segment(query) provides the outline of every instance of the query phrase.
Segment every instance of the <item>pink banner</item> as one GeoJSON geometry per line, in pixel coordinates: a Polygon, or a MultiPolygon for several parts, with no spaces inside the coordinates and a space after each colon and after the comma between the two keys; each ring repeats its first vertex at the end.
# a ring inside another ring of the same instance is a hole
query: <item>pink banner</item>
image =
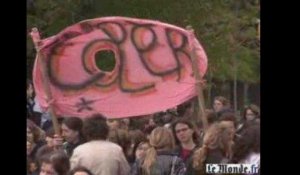
{"type": "MultiPolygon", "coordinates": [[[[136,116],[150,114],[172,108],[196,96],[195,79],[192,69],[191,54],[191,50],[189,47],[189,33],[184,29],[168,24],[157,21],[137,19],[121,17],[105,17],[80,22],[67,28],[56,35],[39,41],[37,32],[32,32],[32,37],[37,46],[37,48],[44,56],[52,96],[51,100],[47,101],[46,94],[42,83],[41,60],[36,59],[33,75],[36,94],[42,108],[46,110],[51,103],[56,115],[67,116],[78,116],[83,118],[95,113],[100,113],[110,118],[116,118],[136,116]],[[116,64],[111,72],[107,72],[99,69],[96,65],[95,56],[96,53],[105,50],[113,51],[116,64]]],[[[196,38],[192,38],[196,51],[197,58],[199,63],[198,67],[202,76],[205,74],[207,67],[207,58],[203,49],[196,38]]]]}

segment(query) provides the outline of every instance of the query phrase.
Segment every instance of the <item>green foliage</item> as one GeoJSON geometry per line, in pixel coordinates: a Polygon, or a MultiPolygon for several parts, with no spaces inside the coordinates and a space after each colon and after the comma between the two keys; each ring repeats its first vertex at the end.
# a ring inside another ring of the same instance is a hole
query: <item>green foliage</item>
{"type": "MultiPolygon", "coordinates": [[[[256,38],[256,19],[259,18],[259,0],[162,0],[112,0],[108,1],[90,0],[63,0],[56,1],[34,0],[33,7],[28,8],[27,13],[27,28],[29,32],[32,27],[38,27],[42,38],[45,38],[56,34],[68,26],[76,23],[82,20],[107,16],[122,16],[157,20],[183,27],[188,25],[192,25],[198,38],[203,46],[208,56],[210,77],[216,79],[223,81],[228,80],[233,80],[234,74],[236,69],[237,80],[247,82],[259,82],[260,72],[260,63],[259,42],[256,38]]],[[[27,46],[27,59],[30,64],[35,57],[35,51],[30,37],[28,35],[27,46]]],[[[107,61],[100,64],[111,66],[112,62],[107,61]]]]}
{"type": "Polygon", "coordinates": [[[113,70],[115,66],[116,62],[115,60],[115,56],[113,52],[111,51],[100,51],[96,53],[95,58],[96,64],[99,69],[103,71],[107,71],[109,72],[113,70]]]}

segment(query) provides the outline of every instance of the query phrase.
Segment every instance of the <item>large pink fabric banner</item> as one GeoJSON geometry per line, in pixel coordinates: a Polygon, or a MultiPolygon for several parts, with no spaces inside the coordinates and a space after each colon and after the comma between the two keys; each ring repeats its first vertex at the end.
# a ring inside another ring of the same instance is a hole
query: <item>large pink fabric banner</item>
{"type": "Polygon", "coordinates": [[[78,116],[83,118],[95,113],[100,113],[110,118],[129,117],[150,114],[172,108],[196,96],[196,81],[192,71],[191,52],[189,45],[193,44],[196,49],[196,55],[201,76],[205,74],[207,67],[207,57],[202,47],[196,38],[192,37],[188,31],[179,27],[157,21],[120,17],[105,17],[83,21],[66,28],[55,36],[40,40],[38,33],[32,33],[32,37],[36,44],[38,49],[44,56],[36,59],[33,74],[34,83],[36,94],[42,108],[46,110],[51,104],[56,115],[65,116],[78,116]],[[99,69],[96,65],[95,56],[98,51],[113,51],[116,63],[112,71],[108,72],[99,69]],[[45,60],[46,67],[52,99],[48,99],[43,85],[42,66],[40,58],[45,60]]]}

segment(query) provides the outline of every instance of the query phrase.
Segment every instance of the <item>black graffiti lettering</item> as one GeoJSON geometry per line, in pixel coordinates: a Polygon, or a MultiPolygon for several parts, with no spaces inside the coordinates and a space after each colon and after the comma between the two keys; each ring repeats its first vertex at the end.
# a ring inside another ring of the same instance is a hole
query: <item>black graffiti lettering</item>
{"type": "Polygon", "coordinates": [[[154,88],[155,84],[153,83],[139,87],[135,88],[126,88],[123,84],[123,82],[125,78],[122,77],[123,74],[124,76],[124,65],[125,59],[124,59],[125,57],[123,51],[124,50],[120,50],[120,60],[121,66],[119,68],[119,85],[120,89],[124,92],[129,92],[133,93],[135,92],[139,92],[149,89],[154,88]]]}
{"type": "Polygon", "coordinates": [[[79,36],[83,34],[82,33],[74,31],[70,31],[70,32],[63,34],[62,37],[63,38],[62,41],[65,41],[79,36]]]}
{"type": "Polygon", "coordinates": [[[140,52],[144,52],[151,51],[153,49],[154,49],[157,39],[157,37],[154,31],[151,27],[151,25],[137,25],[133,27],[131,33],[131,40],[136,49],[140,52]],[[136,40],[141,38],[135,38],[135,33],[139,31],[140,30],[147,30],[151,33],[152,37],[151,36],[151,41],[147,46],[143,46],[141,43],[141,45],[137,43],[139,42],[136,40]]]}
{"type": "MultiPolygon", "coordinates": [[[[127,33],[125,29],[121,24],[114,22],[103,22],[105,23],[100,23],[96,26],[100,29],[110,37],[110,42],[114,44],[117,47],[120,64],[118,71],[118,75],[117,75],[119,82],[118,80],[119,87],[122,92],[138,92],[146,90],[154,87],[154,84],[141,86],[137,87],[131,87],[129,88],[124,86],[125,76],[124,77],[125,74],[124,69],[126,60],[122,45],[124,41],[125,41],[127,37],[127,33]],[[108,29],[109,24],[110,25],[113,25],[118,26],[122,33],[121,37],[118,39],[113,32],[108,29]]],[[[112,84],[116,81],[112,81],[111,84],[112,84]]]]}
{"type": "Polygon", "coordinates": [[[157,76],[164,76],[170,74],[174,72],[179,71],[180,65],[176,59],[176,62],[177,64],[175,68],[172,68],[168,70],[160,71],[156,71],[151,68],[151,63],[148,62],[146,57],[145,54],[155,49],[155,45],[157,44],[157,38],[156,34],[152,28],[151,29],[151,25],[142,25],[136,24],[135,28],[134,26],[131,32],[131,40],[133,44],[137,50],[140,58],[143,64],[143,65],[150,74],[157,76]],[[137,39],[141,39],[134,36],[136,36],[136,32],[140,31],[138,30],[148,30],[152,35],[152,39],[150,43],[146,47],[138,44],[141,43],[143,42],[138,42],[137,39]]]}
{"type": "Polygon", "coordinates": [[[82,61],[84,68],[88,73],[92,74],[94,73],[90,70],[89,70],[87,65],[85,59],[88,59],[85,56],[87,51],[92,45],[97,43],[100,44],[106,42],[106,44],[110,44],[114,46],[117,50],[116,53],[118,54],[119,62],[120,60],[120,65],[118,69],[117,76],[107,83],[100,83],[99,81],[94,85],[101,87],[108,87],[112,85],[118,81],[118,85],[119,85],[121,91],[126,92],[139,92],[144,90],[149,89],[154,87],[154,84],[136,87],[131,87],[129,88],[124,86],[125,76],[124,70],[126,58],[122,47],[123,42],[125,41],[127,37],[127,33],[125,29],[121,24],[114,22],[106,22],[104,23],[100,23],[96,25],[98,29],[102,30],[105,34],[106,33],[109,38],[110,39],[102,39],[93,41],[88,44],[84,49],[82,56],[82,61]],[[108,27],[110,25],[118,26],[120,31],[121,31],[121,36],[118,36],[121,38],[118,38],[114,32],[109,30],[108,27]]]}
{"type": "Polygon", "coordinates": [[[166,29],[166,32],[169,46],[172,48],[174,54],[176,51],[176,53],[180,52],[184,54],[191,60],[190,55],[185,49],[187,47],[188,41],[187,36],[180,32],[170,29],[166,29]],[[176,48],[175,43],[172,42],[170,34],[172,33],[170,32],[174,32],[181,36],[182,41],[181,44],[177,47],[176,48]]]}
{"type": "Polygon", "coordinates": [[[54,75],[54,71],[52,69],[52,65],[54,65],[55,58],[58,53],[58,50],[63,48],[64,47],[68,46],[68,44],[65,44],[65,45],[61,42],[57,42],[56,45],[51,48],[47,56],[47,69],[50,82],[54,85],[64,90],[79,90],[87,87],[95,82],[95,81],[100,79],[104,77],[105,74],[101,72],[96,74],[95,74],[88,79],[80,83],[69,83],[63,82],[57,79],[58,78],[54,75]]]}
{"type": "MultiPolygon", "coordinates": [[[[87,53],[89,48],[96,44],[111,44],[117,46],[114,42],[108,39],[98,39],[93,41],[92,41],[84,47],[81,58],[82,58],[82,64],[85,71],[92,75],[94,74],[94,72],[88,68],[86,61],[87,57],[86,56],[87,53]]],[[[107,83],[102,83],[98,82],[102,79],[99,79],[95,85],[101,87],[108,87],[115,83],[117,80],[117,75],[116,77],[107,83]]],[[[104,75],[102,78],[103,79],[105,79],[105,72],[104,75]]],[[[117,52],[119,52],[118,49],[117,52]]]]}
{"type": "Polygon", "coordinates": [[[88,79],[83,81],[84,82],[76,83],[69,83],[63,82],[57,79],[55,75],[53,75],[52,66],[50,66],[54,63],[51,63],[55,60],[52,58],[53,56],[54,55],[50,55],[47,59],[47,69],[50,82],[54,85],[60,88],[60,89],[67,90],[80,90],[85,88],[89,86],[95,82],[96,81],[103,78],[105,75],[105,74],[101,72],[93,75],[88,79]]]}
{"type": "Polygon", "coordinates": [[[127,33],[125,28],[122,25],[122,24],[115,22],[101,22],[103,23],[98,23],[96,26],[97,28],[102,30],[105,34],[109,36],[112,41],[117,44],[120,44],[125,41],[126,37],[127,37],[127,33]],[[113,32],[109,28],[109,26],[118,26],[118,27],[121,32],[122,33],[120,38],[116,38],[119,36],[115,36],[113,32]]]}
{"type": "MultiPolygon", "coordinates": [[[[172,29],[168,28],[166,28],[165,31],[167,38],[167,42],[172,51],[174,58],[175,58],[178,69],[180,69],[180,65],[179,54],[180,52],[184,54],[190,59],[190,58],[189,54],[183,49],[186,47],[187,41],[187,37],[182,33],[172,29]],[[181,44],[177,47],[176,48],[176,44],[172,42],[171,35],[172,31],[173,32],[181,36],[181,44]]],[[[180,70],[178,70],[178,77],[177,81],[179,81],[181,77],[180,70]]]]}
{"type": "Polygon", "coordinates": [[[49,78],[52,84],[64,90],[80,90],[89,86],[94,85],[100,87],[109,87],[117,83],[121,91],[131,93],[144,91],[148,89],[154,88],[155,84],[153,83],[146,83],[142,85],[133,83],[128,80],[126,66],[126,53],[123,45],[126,39],[130,39],[138,54],[143,66],[151,75],[158,76],[165,76],[170,74],[177,73],[177,81],[181,78],[180,72],[181,66],[179,58],[181,53],[185,54],[190,59],[187,49],[187,37],[182,33],[176,30],[169,28],[165,28],[165,33],[168,45],[172,52],[176,65],[175,67],[163,70],[159,70],[154,69],[154,65],[148,57],[149,53],[154,52],[159,43],[157,36],[153,28],[154,24],[137,24],[131,23],[132,27],[131,31],[127,32],[125,27],[122,23],[114,22],[103,22],[93,25],[87,21],[80,24],[81,32],[71,31],[65,33],[58,37],[50,44],[43,48],[47,50],[46,54],[47,58],[47,70],[49,74],[49,78]],[[97,39],[87,43],[82,52],[81,56],[83,69],[92,76],[79,83],[74,83],[64,82],[56,77],[54,68],[55,61],[66,47],[74,45],[74,43],[66,41],[92,31],[95,30],[100,30],[108,36],[103,39],[97,39]],[[91,62],[88,57],[89,55],[89,49],[93,48],[96,44],[100,44],[96,47],[103,45],[104,46],[111,45],[115,50],[116,58],[118,58],[119,63],[115,73],[113,76],[109,76],[104,72],[100,72],[96,70],[91,70],[88,64],[91,62]],[[178,35],[181,39],[179,44],[177,44],[172,39],[172,34],[178,35]],[[143,40],[144,38],[139,37],[143,32],[147,32],[149,37],[147,41],[143,40]]]}

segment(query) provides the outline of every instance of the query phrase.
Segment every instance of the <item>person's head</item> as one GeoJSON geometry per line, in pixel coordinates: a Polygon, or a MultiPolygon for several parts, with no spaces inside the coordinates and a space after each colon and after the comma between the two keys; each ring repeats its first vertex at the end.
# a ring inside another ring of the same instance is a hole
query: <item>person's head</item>
{"type": "Polygon", "coordinates": [[[81,166],[78,166],[74,168],[67,174],[70,175],[93,175],[91,171],[85,167],[81,166]]]}
{"type": "Polygon", "coordinates": [[[27,141],[26,149],[27,147],[26,151],[28,157],[29,156],[33,148],[32,143],[31,142],[27,140],[27,141]]]}
{"type": "Polygon", "coordinates": [[[210,125],[217,121],[217,115],[214,110],[210,109],[206,109],[206,111],[205,111],[207,119],[208,125],[210,125]]]}
{"type": "Polygon", "coordinates": [[[129,133],[129,137],[131,140],[131,144],[133,145],[142,141],[146,139],[146,135],[140,130],[138,129],[134,129],[136,130],[129,130],[128,135],[129,133]]]}
{"type": "Polygon", "coordinates": [[[220,112],[222,109],[230,107],[230,103],[229,102],[225,97],[221,96],[218,96],[214,98],[213,104],[213,108],[215,112],[220,112]]]}
{"type": "Polygon", "coordinates": [[[153,117],[150,117],[147,122],[147,125],[152,126],[156,126],[156,124],[153,117]]]}
{"type": "Polygon", "coordinates": [[[46,133],[46,138],[45,139],[47,143],[48,148],[49,147],[53,147],[54,146],[53,141],[53,137],[54,139],[55,132],[53,127],[52,127],[48,129],[47,128],[45,135],[46,133]]]}
{"type": "MultiPolygon", "coordinates": [[[[157,112],[159,113],[155,113],[153,116],[153,122],[156,124],[153,126],[163,126],[164,124],[163,118],[164,112],[157,112]]],[[[151,122],[151,120],[148,121],[151,122]]]]}
{"type": "Polygon", "coordinates": [[[42,135],[41,131],[31,120],[27,119],[27,140],[32,143],[36,143],[40,140],[42,139],[42,137],[41,139],[42,135]]]}
{"type": "Polygon", "coordinates": [[[128,151],[128,156],[129,154],[128,161],[130,162],[134,162],[136,158],[135,154],[138,144],[142,142],[146,142],[147,141],[146,136],[141,130],[135,129],[137,130],[129,130],[128,135],[129,135],[130,143],[130,149],[128,151]]]}
{"type": "Polygon", "coordinates": [[[244,159],[251,153],[260,153],[260,125],[258,124],[250,124],[252,125],[247,125],[241,134],[241,137],[238,138],[234,147],[234,159],[233,157],[234,162],[238,162],[244,159]]]}
{"type": "Polygon", "coordinates": [[[40,175],[66,175],[70,168],[70,162],[68,156],[62,151],[54,151],[50,153],[43,156],[40,161],[41,168],[40,173],[40,175]]]}
{"type": "Polygon", "coordinates": [[[26,92],[27,94],[27,98],[32,98],[33,96],[34,91],[32,83],[30,80],[27,80],[27,88],[26,92]]]}
{"type": "Polygon", "coordinates": [[[223,143],[224,152],[225,151],[231,151],[231,146],[233,143],[234,138],[235,134],[235,127],[234,122],[233,122],[229,120],[222,120],[224,121],[219,121],[219,125],[221,129],[221,143],[223,143]],[[229,147],[230,145],[230,149],[229,147]]]}
{"type": "Polygon", "coordinates": [[[125,130],[129,130],[131,121],[129,118],[123,118],[125,119],[121,119],[121,124],[120,128],[125,130]]]}
{"type": "Polygon", "coordinates": [[[231,138],[232,132],[232,122],[224,121],[220,122],[218,122],[213,124],[209,127],[205,133],[203,140],[203,144],[201,148],[197,149],[194,153],[193,158],[193,167],[196,169],[203,169],[204,163],[205,160],[210,149],[211,150],[220,149],[222,152],[224,157],[231,158],[232,154],[233,138],[231,138]]]}
{"type": "Polygon", "coordinates": [[[121,124],[121,120],[119,119],[107,119],[107,124],[110,130],[115,129],[116,129],[120,128],[121,124]]]}
{"type": "Polygon", "coordinates": [[[232,112],[223,112],[225,113],[221,113],[217,120],[218,122],[225,121],[232,122],[232,124],[236,129],[237,125],[237,121],[234,113],[232,112]]]}
{"type": "Polygon", "coordinates": [[[151,146],[158,150],[170,150],[174,148],[175,144],[174,137],[170,129],[168,129],[164,127],[156,127],[151,133],[149,138],[149,142],[151,146]]]}
{"type": "Polygon", "coordinates": [[[194,125],[191,122],[191,121],[186,118],[179,118],[173,123],[171,127],[173,134],[174,135],[176,144],[180,145],[181,144],[187,143],[191,141],[192,141],[196,144],[198,144],[198,139],[197,134],[196,134],[194,125]]]}
{"type": "Polygon", "coordinates": [[[150,145],[148,141],[146,140],[144,141],[143,141],[137,144],[137,145],[134,151],[135,157],[135,159],[141,159],[145,157],[147,151],[150,147],[150,145]]]}
{"type": "Polygon", "coordinates": [[[106,118],[103,115],[99,114],[95,114],[85,119],[83,123],[83,133],[87,141],[98,140],[106,140],[108,136],[109,130],[109,128],[106,122],[106,118]]]}
{"type": "Polygon", "coordinates": [[[27,172],[28,170],[29,174],[32,174],[38,170],[37,164],[36,161],[35,161],[32,159],[28,157],[27,158],[27,172]]]}
{"type": "Polygon", "coordinates": [[[176,117],[174,113],[168,111],[163,114],[165,115],[162,115],[162,120],[164,124],[171,123],[175,118],[176,117]]]}
{"type": "Polygon", "coordinates": [[[151,133],[149,139],[150,148],[147,150],[144,161],[142,165],[142,168],[148,173],[150,173],[150,167],[152,166],[156,159],[157,153],[157,151],[163,151],[161,150],[168,151],[174,149],[175,145],[175,143],[173,135],[171,130],[164,127],[156,127],[151,133]]]}
{"type": "Polygon", "coordinates": [[[194,109],[193,110],[194,104],[197,100],[197,97],[195,97],[191,99],[186,102],[182,103],[183,104],[178,105],[177,109],[177,113],[179,117],[191,117],[192,114],[194,109]]]}
{"type": "Polygon", "coordinates": [[[113,129],[109,131],[108,140],[117,144],[122,147],[123,151],[125,156],[128,157],[128,151],[130,147],[131,143],[131,141],[129,137],[128,131],[123,129],[113,129]]]}
{"type": "Polygon", "coordinates": [[[80,118],[76,117],[68,117],[64,119],[62,123],[62,135],[66,141],[70,143],[74,143],[79,142],[81,136],[81,132],[83,124],[83,122],[80,118]]]}
{"type": "Polygon", "coordinates": [[[158,126],[154,125],[149,125],[143,129],[143,132],[147,135],[145,136],[149,139],[151,132],[158,126]]]}
{"type": "Polygon", "coordinates": [[[258,118],[260,118],[260,111],[259,107],[253,104],[249,104],[251,105],[245,107],[243,114],[243,120],[246,121],[252,121],[258,118]]]}

